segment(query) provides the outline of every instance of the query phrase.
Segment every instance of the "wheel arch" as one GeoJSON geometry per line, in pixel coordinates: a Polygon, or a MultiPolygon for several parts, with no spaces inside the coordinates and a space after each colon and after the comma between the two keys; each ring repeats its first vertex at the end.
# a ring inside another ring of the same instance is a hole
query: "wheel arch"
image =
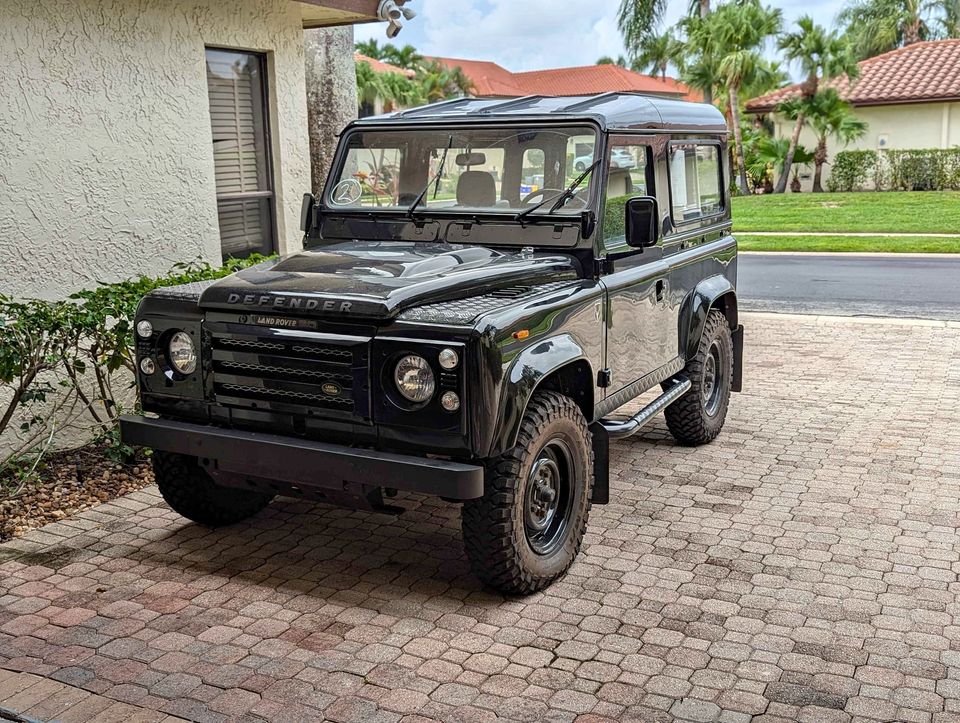
{"type": "Polygon", "coordinates": [[[729,279],[720,274],[703,280],[690,292],[682,307],[680,317],[680,347],[685,359],[689,360],[695,355],[709,312],[715,308],[723,313],[731,330],[736,330],[739,324],[738,302],[735,288],[729,279]]]}
{"type": "Polygon", "coordinates": [[[492,457],[502,453],[516,444],[521,422],[530,400],[537,391],[546,390],[555,391],[571,398],[581,410],[588,423],[592,421],[594,408],[595,372],[581,345],[569,334],[564,334],[540,341],[523,350],[516,358],[505,375],[501,397],[500,423],[488,454],[492,457]]]}

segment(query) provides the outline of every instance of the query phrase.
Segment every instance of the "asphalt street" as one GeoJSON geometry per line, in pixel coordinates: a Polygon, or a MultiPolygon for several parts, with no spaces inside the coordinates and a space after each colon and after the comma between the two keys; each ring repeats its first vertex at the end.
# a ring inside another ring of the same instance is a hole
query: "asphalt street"
{"type": "Polygon", "coordinates": [[[858,256],[804,253],[800,254],[777,253],[773,254],[744,254],[740,255],[738,288],[741,309],[772,312],[855,316],[893,316],[945,320],[960,320],[960,256],[931,257],[868,255],[858,256]]]}

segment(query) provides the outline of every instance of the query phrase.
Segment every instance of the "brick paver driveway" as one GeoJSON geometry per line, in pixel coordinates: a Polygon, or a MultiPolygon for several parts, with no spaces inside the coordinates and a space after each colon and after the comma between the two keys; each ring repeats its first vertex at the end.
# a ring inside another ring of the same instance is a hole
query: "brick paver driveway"
{"type": "Polygon", "coordinates": [[[0,547],[0,667],[43,675],[105,696],[197,720],[247,719],[442,720],[711,720],[960,720],[960,636],[957,574],[960,570],[960,328],[840,322],[749,316],[746,391],[736,398],[723,436],[705,449],[683,449],[668,440],[662,421],[641,436],[614,446],[612,504],[594,509],[584,552],[568,576],[545,592],[525,599],[506,599],[482,590],[469,574],[461,549],[457,509],[435,500],[401,498],[407,512],[397,519],[281,499],[250,523],[215,532],[190,524],[169,511],[149,489],[0,547]]]}

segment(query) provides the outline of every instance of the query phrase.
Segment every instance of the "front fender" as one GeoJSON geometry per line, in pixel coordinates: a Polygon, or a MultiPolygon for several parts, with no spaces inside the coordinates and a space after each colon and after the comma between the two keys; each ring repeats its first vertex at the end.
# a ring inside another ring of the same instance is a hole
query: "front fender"
{"type": "MultiPolygon", "coordinates": [[[[500,411],[499,424],[493,438],[489,456],[495,456],[513,447],[516,443],[521,421],[529,401],[538,386],[544,379],[565,368],[574,365],[585,365],[590,381],[594,378],[593,370],[581,345],[569,334],[561,334],[537,342],[523,349],[513,360],[504,374],[499,403],[500,411]]],[[[592,398],[588,406],[592,409],[592,398]]]]}
{"type": "Polygon", "coordinates": [[[735,287],[729,279],[721,274],[703,280],[692,290],[683,303],[680,315],[680,344],[686,359],[695,357],[709,311],[716,306],[721,306],[731,328],[736,330],[738,323],[738,314],[735,287]]]}

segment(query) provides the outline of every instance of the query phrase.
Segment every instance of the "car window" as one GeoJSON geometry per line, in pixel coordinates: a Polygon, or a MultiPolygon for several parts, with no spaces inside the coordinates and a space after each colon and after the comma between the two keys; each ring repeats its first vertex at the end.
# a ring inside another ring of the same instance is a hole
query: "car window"
{"type": "Polygon", "coordinates": [[[719,147],[713,144],[683,143],[673,143],[670,147],[670,158],[669,167],[672,215],[675,223],[684,223],[719,213],[723,208],[720,174],[719,147]]]}
{"type": "Polygon", "coordinates": [[[632,141],[611,143],[606,168],[607,178],[603,225],[603,240],[606,247],[625,244],[625,207],[628,200],[633,197],[654,195],[653,189],[648,187],[650,146],[632,141]]]}

